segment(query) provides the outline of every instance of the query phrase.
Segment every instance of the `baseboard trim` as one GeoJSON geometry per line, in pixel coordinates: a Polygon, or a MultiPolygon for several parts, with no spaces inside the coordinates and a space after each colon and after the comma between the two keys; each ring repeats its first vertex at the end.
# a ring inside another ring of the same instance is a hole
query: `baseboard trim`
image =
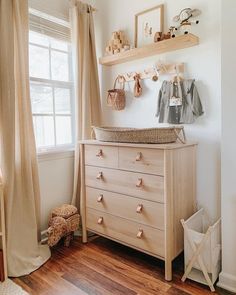
{"type": "Polygon", "coordinates": [[[47,233],[47,229],[46,229],[42,231],[41,232],[41,236],[43,236],[47,233]]]}
{"type": "Polygon", "coordinates": [[[217,284],[217,286],[221,288],[229,291],[232,292],[236,293],[236,276],[222,272],[221,272],[219,276],[219,280],[217,284]]]}

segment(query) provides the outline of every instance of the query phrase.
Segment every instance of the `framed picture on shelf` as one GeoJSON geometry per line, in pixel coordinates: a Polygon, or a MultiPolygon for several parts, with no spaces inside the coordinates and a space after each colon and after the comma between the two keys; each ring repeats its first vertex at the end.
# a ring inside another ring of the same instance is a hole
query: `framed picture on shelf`
{"type": "Polygon", "coordinates": [[[157,6],[141,12],[135,15],[135,47],[142,47],[149,44],[154,43],[154,37],[156,32],[163,32],[164,16],[164,5],[162,4],[157,6]]]}

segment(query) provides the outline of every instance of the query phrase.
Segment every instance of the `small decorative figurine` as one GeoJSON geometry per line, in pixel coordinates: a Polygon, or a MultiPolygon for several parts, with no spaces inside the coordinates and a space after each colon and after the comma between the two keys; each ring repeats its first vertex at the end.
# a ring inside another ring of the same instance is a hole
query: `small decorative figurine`
{"type": "Polygon", "coordinates": [[[154,42],[158,42],[161,41],[162,32],[156,32],[154,36],[154,42]]]}
{"type": "Polygon", "coordinates": [[[172,38],[175,38],[176,34],[175,36],[175,31],[177,31],[177,28],[175,26],[171,26],[170,28],[169,26],[169,31],[165,34],[161,32],[156,32],[154,38],[154,42],[157,42],[172,38]]]}
{"type": "Polygon", "coordinates": [[[171,37],[171,35],[170,30],[169,32],[165,34],[165,33],[160,32],[156,32],[154,36],[154,42],[157,42],[162,41],[168,39],[172,38],[171,37]]]}
{"type": "Polygon", "coordinates": [[[116,31],[112,33],[112,37],[110,41],[109,42],[108,46],[106,48],[106,54],[109,55],[115,54],[129,50],[132,48],[128,40],[127,40],[123,31],[116,31]]]}
{"type": "Polygon", "coordinates": [[[181,12],[173,18],[174,23],[175,22],[179,22],[179,26],[174,29],[179,30],[184,34],[188,34],[190,32],[192,24],[198,24],[199,22],[199,20],[191,20],[194,18],[200,15],[201,13],[201,11],[197,9],[186,8],[182,10],[181,11],[181,12]]]}
{"type": "Polygon", "coordinates": [[[169,32],[171,36],[171,38],[175,38],[176,34],[175,36],[175,31],[177,31],[177,28],[175,26],[171,26],[169,29],[169,32]]]}

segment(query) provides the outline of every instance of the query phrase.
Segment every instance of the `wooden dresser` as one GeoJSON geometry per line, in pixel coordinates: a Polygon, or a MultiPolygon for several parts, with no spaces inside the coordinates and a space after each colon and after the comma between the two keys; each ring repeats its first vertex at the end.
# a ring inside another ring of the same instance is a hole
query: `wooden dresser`
{"type": "Polygon", "coordinates": [[[87,242],[87,230],[142,251],[165,261],[165,279],[169,281],[172,277],[172,260],[183,251],[183,232],[180,219],[186,219],[195,212],[196,152],[196,143],[178,144],[141,144],[107,143],[92,140],[81,142],[81,171],[82,179],[81,212],[83,231],[83,242],[87,242]]]}

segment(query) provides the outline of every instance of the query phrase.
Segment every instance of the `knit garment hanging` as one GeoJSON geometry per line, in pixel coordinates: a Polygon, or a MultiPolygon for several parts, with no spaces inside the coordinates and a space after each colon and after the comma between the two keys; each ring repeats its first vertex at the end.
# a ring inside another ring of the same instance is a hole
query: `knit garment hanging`
{"type": "Polygon", "coordinates": [[[159,123],[182,124],[190,124],[194,123],[196,118],[200,116],[204,113],[201,101],[195,84],[195,80],[190,79],[188,80],[184,80],[177,83],[170,81],[164,81],[158,95],[158,103],[156,117],[159,117],[159,123]],[[169,102],[174,98],[181,99],[181,103],[174,104],[169,102]]]}

